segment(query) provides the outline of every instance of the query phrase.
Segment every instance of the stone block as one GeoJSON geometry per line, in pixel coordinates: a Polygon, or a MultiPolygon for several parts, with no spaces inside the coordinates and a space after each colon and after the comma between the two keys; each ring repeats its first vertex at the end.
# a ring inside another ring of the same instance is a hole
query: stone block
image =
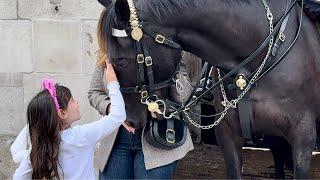
{"type": "Polygon", "coordinates": [[[23,86],[23,77],[21,73],[0,73],[0,86],[5,87],[19,87],[23,86]]]}
{"type": "Polygon", "coordinates": [[[15,21],[11,20],[0,20],[0,72],[31,72],[33,68],[32,63],[32,38],[31,40],[32,29],[31,22],[26,20],[19,20],[15,21]]]}
{"type": "Polygon", "coordinates": [[[0,3],[0,19],[17,19],[17,0],[1,0],[0,3]]]}
{"type": "Polygon", "coordinates": [[[23,88],[21,87],[0,87],[0,119],[1,124],[0,129],[0,134],[12,134],[16,133],[21,129],[23,128],[26,123],[23,99],[23,88]]]}
{"type": "Polygon", "coordinates": [[[9,135],[0,135],[0,175],[0,179],[4,179],[2,180],[8,179],[12,179],[13,173],[14,173],[16,168],[17,168],[17,165],[15,165],[12,159],[11,153],[10,152],[10,148],[12,144],[15,139],[15,136],[9,135]]]}
{"type": "Polygon", "coordinates": [[[98,19],[99,15],[103,8],[97,1],[93,0],[94,1],[82,0],[26,0],[18,0],[18,16],[25,19],[38,18],[46,18],[69,19],[98,19]]]}
{"type": "Polygon", "coordinates": [[[83,21],[82,26],[82,72],[86,73],[87,74],[92,74],[97,61],[98,52],[99,46],[98,47],[97,32],[97,23],[99,22],[92,20],[85,20],[87,21],[83,21]]]}
{"type": "Polygon", "coordinates": [[[33,23],[33,46],[34,60],[35,72],[50,72],[54,73],[58,72],[69,73],[81,73],[81,24],[79,20],[34,20],[33,23]]]}

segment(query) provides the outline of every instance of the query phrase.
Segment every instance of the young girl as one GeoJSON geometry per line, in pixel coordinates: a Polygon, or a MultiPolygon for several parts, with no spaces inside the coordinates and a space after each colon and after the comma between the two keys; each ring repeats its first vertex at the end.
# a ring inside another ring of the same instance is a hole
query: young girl
{"type": "Polygon", "coordinates": [[[71,127],[72,123],[80,119],[80,115],[78,103],[72,96],[70,90],[66,87],[60,85],[56,85],[53,80],[48,79],[44,79],[42,83],[44,90],[37,94],[30,102],[27,109],[27,115],[31,145],[31,152],[24,157],[12,179],[95,179],[93,160],[94,152],[96,143],[101,139],[109,135],[123,123],[126,117],[124,101],[119,89],[119,84],[111,64],[106,61],[106,77],[109,82],[107,86],[110,94],[111,103],[109,115],[104,117],[98,121],[84,125],[71,127]]]}

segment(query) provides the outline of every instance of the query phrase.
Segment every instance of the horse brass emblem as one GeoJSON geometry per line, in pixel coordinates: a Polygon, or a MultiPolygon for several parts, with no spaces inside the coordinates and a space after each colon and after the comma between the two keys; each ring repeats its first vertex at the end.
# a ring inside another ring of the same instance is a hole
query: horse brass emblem
{"type": "Polygon", "coordinates": [[[236,85],[241,89],[239,90],[243,90],[247,85],[247,82],[242,75],[239,75],[237,80],[236,81],[236,85]]]}
{"type": "Polygon", "coordinates": [[[138,41],[142,38],[143,34],[143,33],[140,27],[139,26],[139,19],[137,15],[137,13],[133,0],[127,0],[129,6],[130,12],[130,19],[129,21],[132,29],[131,36],[134,40],[138,41]]]}
{"type": "Polygon", "coordinates": [[[155,102],[150,102],[148,105],[148,110],[151,112],[157,112],[159,109],[159,105],[155,102]]]}
{"type": "Polygon", "coordinates": [[[137,27],[133,27],[132,30],[131,35],[134,40],[139,41],[140,41],[141,37],[142,39],[143,33],[141,29],[137,27]]]}

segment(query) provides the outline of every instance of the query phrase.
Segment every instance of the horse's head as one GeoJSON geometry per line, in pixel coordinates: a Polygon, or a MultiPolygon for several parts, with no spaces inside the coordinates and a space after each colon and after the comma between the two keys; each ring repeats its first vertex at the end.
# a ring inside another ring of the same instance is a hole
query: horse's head
{"type": "MultiPolygon", "coordinates": [[[[100,27],[106,43],[108,57],[111,61],[115,70],[120,84],[122,88],[129,87],[134,87],[139,85],[137,55],[137,46],[136,41],[132,39],[130,32],[127,32],[128,36],[124,37],[117,37],[114,33],[112,29],[121,30],[131,30],[129,21],[130,17],[130,12],[127,0],[117,0],[115,4],[111,4],[111,0],[100,0],[98,1],[108,9],[103,18],[103,22],[100,27]]],[[[153,37],[145,33],[139,42],[143,40],[145,43],[152,59],[152,67],[154,78],[154,82],[155,84],[163,82],[173,77],[181,58],[181,49],[176,49],[166,45],[157,43],[153,37]]],[[[141,93],[122,93],[125,101],[127,114],[127,120],[135,127],[141,127],[146,123],[147,115],[147,106],[141,103],[141,93]]],[[[161,34],[174,40],[177,34],[171,28],[161,27],[163,28],[158,28],[150,23],[147,28],[153,32],[161,34]]],[[[137,6],[139,21],[143,21],[148,20],[142,15],[144,15],[138,0],[137,6]]],[[[168,87],[153,91],[157,96],[164,97],[168,91],[168,87]]],[[[144,64],[145,68],[144,76],[146,85],[149,84],[146,64],[144,64]]]]}

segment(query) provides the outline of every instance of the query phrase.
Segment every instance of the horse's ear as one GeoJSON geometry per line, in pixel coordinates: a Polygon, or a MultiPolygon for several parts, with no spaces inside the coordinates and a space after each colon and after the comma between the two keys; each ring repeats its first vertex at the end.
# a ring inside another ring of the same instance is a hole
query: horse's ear
{"type": "Polygon", "coordinates": [[[130,18],[130,11],[129,6],[127,0],[116,0],[115,7],[115,12],[117,20],[121,22],[128,22],[130,18]]]}
{"type": "Polygon", "coordinates": [[[107,8],[112,4],[112,0],[98,0],[98,2],[104,6],[106,8],[107,8]]]}

